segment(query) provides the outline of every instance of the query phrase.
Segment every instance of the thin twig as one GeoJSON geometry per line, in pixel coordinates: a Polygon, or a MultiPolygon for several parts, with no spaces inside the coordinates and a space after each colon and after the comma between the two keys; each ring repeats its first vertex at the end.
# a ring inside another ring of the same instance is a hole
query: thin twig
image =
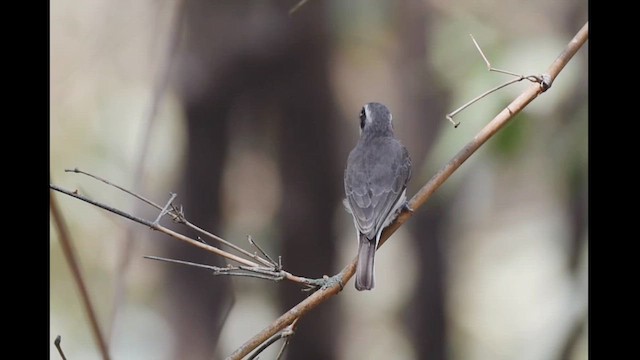
{"type": "Polygon", "coordinates": [[[170,199],[169,199],[164,208],[163,208],[154,222],[154,224],[159,224],[160,219],[166,214],[167,214],[169,208],[172,204],[173,201],[177,195],[176,193],[171,193],[170,199]]]}
{"type": "Polygon", "coordinates": [[[50,184],[50,188],[57,191],[76,198],[83,201],[95,206],[116,214],[143,225],[153,228],[154,224],[148,221],[129,214],[125,212],[120,210],[101,203],[90,199],[74,191],[74,192],[67,190],[52,184],[50,184]]]}
{"type": "Polygon", "coordinates": [[[58,351],[60,355],[63,360],[66,360],[66,356],[65,356],[63,351],[61,347],[61,336],[59,335],[55,338],[54,344],[58,351]]]}
{"type": "Polygon", "coordinates": [[[274,267],[248,266],[235,266],[229,265],[226,267],[221,267],[168,258],[153,256],[145,256],[143,258],[174,263],[203,268],[210,270],[216,275],[246,276],[275,281],[288,280],[298,283],[312,289],[317,289],[323,286],[330,284],[330,278],[313,279],[295,276],[283,270],[274,267]]]}
{"type": "Polygon", "coordinates": [[[258,347],[256,349],[253,354],[246,359],[249,360],[256,359],[257,356],[277,341],[281,339],[285,340],[276,357],[276,360],[280,359],[285,349],[289,342],[289,340],[294,333],[294,328],[299,318],[298,318],[283,330],[274,335],[258,347]]]}
{"type": "Polygon", "coordinates": [[[50,193],[50,208],[54,222],[58,231],[60,244],[67,263],[68,263],[74,280],[79,289],[83,306],[88,316],[91,330],[94,338],[98,346],[101,355],[104,360],[109,360],[110,358],[105,339],[98,323],[98,319],[81,271],[79,263],[73,247],[73,243],[64,218],[58,206],[56,199],[52,193],[50,193]]]}
{"type": "Polygon", "coordinates": [[[474,103],[488,95],[502,88],[514,83],[518,82],[522,80],[522,78],[511,80],[497,87],[491,89],[474,98],[457,109],[450,113],[445,116],[449,121],[453,123],[456,128],[460,125],[460,122],[454,122],[453,119],[454,116],[474,103]]]}
{"type": "Polygon", "coordinates": [[[299,2],[290,9],[288,13],[290,17],[294,12],[295,12],[309,0],[302,0],[299,2]]]}
{"type": "Polygon", "coordinates": [[[272,259],[257,243],[253,240],[251,236],[248,236],[248,240],[250,244],[257,248],[263,256],[269,260],[271,264],[272,265],[277,269],[281,268],[281,266],[272,259]]]}
{"type": "Polygon", "coordinates": [[[64,172],[69,172],[81,174],[91,177],[102,182],[106,184],[114,187],[134,197],[147,204],[157,208],[161,210],[161,206],[146,198],[123,187],[113,183],[99,176],[84,171],[77,168],[71,169],[65,169],[64,172]]]}
{"type": "Polygon", "coordinates": [[[300,318],[297,318],[286,328],[283,331],[283,336],[285,336],[284,342],[283,343],[276,357],[276,360],[282,359],[281,358],[292,337],[295,333],[295,328],[300,318]]]}
{"type": "Polygon", "coordinates": [[[257,267],[258,264],[222,250],[190,238],[167,228],[163,226],[144,219],[139,218],[120,210],[101,203],[87,198],[79,194],[61,188],[50,183],[50,188],[91,204],[98,207],[116,214],[143,225],[147,226],[152,229],[159,231],[195,246],[199,247],[244,265],[257,267]]]}
{"type": "MultiPolygon", "coordinates": [[[[57,191],[73,197],[138,223],[146,226],[154,230],[159,231],[173,237],[221,256],[252,268],[262,268],[258,264],[202,242],[188,237],[167,228],[163,226],[127,213],[123,211],[90,199],[73,191],[66,190],[50,183],[50,188],[57,191]]],[[[325,285],[324,279],[313,279],[297,276],[283,270],[278,271],[285,279],[305,286],[311,288],[317,288],[325,285]]],[[[267,266],[273,266],[266,259],[265,261],[267,266]]],[[[277,265],[281,270],[281,264],[277,265]]],[[[252,255],[244,250],[243,251],[250,255],[252,255]]]]}
{"type": "Polygon", "coordinates": [[[182,264],[190,266],[204,268],[210,270],[215,270],[217,267],[204,264],[196,263],[191,262],[187,261],[172,259],[161,257],[145,255],[143,257],[148,259],[173,263],[182,264]]]}
{"type": "Polygon", "coordinates": [[[271,262],[260,257],[255,254],[248,251],[232,243],[195,225],[190,222],[183,217],[185,226],[197,231],[237,251],[242,254],[251,258],[256,261],[268,266],[271,265],[271,262]]]}
{"type": "Polygon", "coordinates": [[[509,71],[492,67],[492,66],[472,34],[469,34],[475,46],[479,52],[485,63],[487,65],[488,71],[502,73],[516,77],[516,79],[510,80],[503,84],[493,88],[476,97],[452,112],[446,115],[445,118],[451,122],[456,129],[460,124],[460,122],[456,123],[453,119],[454,116],[474,103],[494,92],[514,83],[519,82],[526,79],[532,82],[538,83],[542,86],[547,88],[550,87],[550,81],[542,75],[532,75],[526,76],[509,71]]]}
{"type": "Polygon", "coordinates": [[[337,281],[331,281],[331,286],[323,286],[299,303],[290,309],[260,332],[255,335],[232,353],[227,359],[241,359],[275,334],[283,329],[297,319],[338,293],[343,289],[342,284],[352,277],[355,272],[357,256],[337,275],[333,277],[337,281]]]}
{"type": "MultiPolygon", "coordinates": [[[[477,134],[474,138],[431,178],[411,199],[408,205],[410,209],[416,210],[423,206],[432,195],[457,169],[465,161],[482,145],[540,94],[544,92],[543,86],[531,86],[515,99],[477,134]]],[[[336,277],[340,282],[321,288],[290,309],[261,331],[248,340],[230,355],[226,360],[237,360],[241,359],[271,337],[302,316],[341,291],[341,285],[347,282],[354,274],[358,257],[354,257],[352,261],[344,267],[336,277]]],[[[571,41],[557,59],[552,63],[547,72],[549,85],[588,39],[588,21],[571,41]]],[[[413,216],[414,212],[405,209],[388,228],[384,230],[380,239],[380,247],[400,227],[413,216]]]]}
{"type": "Polygon", "coordinates": [[[145,258],[170,262],[205,268],[213,271],[213,275],[220,275],[243,276],[275,281],[280,281],[285,278],[283,274],[274,270],[257,267],[236,266],[220,267],[184,261],[150,256],[145,256],[145,258]]]}
{"type": "Polygon", "coordinates": [[[489,61],[483,52],[481,48],[475,39],[472,34],[469,34],[474,44],[485,62],[489,71],[492,71],[507,74],[520,78],[524,77],[522,75],[511,72],[512,71],[503,70],[492,67],[489,61]]]}
{"type": "MultiPolygon", "coordinates": [[[[173,221],[180,223],[217,241],[237,251],[242,254],[251,258],[265,265],[271,265],[271,262],[247,251],[232,243],[193,224],[186,219],[181,209],[177,210],[172,206],[173,211],[164,212],[173,218],[173,221]]],[[[161,211],[163,211],[164,208],[156,203],[140,195],[130,191],[125,188],[113,183],[93,174],[75,168],[72,170],[64,170],[67,172],[71,172],[86,175],[103,182],[139,199],[144,202],[161,211]]]]}

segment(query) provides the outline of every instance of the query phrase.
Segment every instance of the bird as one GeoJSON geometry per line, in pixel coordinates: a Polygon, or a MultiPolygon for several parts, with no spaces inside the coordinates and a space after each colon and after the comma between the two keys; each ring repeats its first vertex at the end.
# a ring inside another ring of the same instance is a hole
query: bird
{"type": "Polygon", "coordinates": [[[411,160],[408,149],[394,136],[391,111],[384,105],[376,102],[370,102],[363,106],[359,115],[360,123],[360,136],[356,145],[349,154],[344,175],[344,187],[346,197],[343,202],[346,209],[352,216],[358,238],[358,260],[356,268],[355,287],[358,291],[371,290],[375,287],[374,259],[382,231],[394,221],[403,208],[409,209],[406,198],[407,184],[411,177],[411,160]]]}

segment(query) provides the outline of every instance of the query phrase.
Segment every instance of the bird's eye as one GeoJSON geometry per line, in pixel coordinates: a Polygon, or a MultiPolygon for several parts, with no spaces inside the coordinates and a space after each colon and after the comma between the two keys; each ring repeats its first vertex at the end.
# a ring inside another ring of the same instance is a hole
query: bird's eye
{"type": "Polygon", "coordinates": [[[364,106],[361,111],[359,116],[360,118],[360,128],[363,129],[365,125],[366,119],[366,115],[364,106]]]}

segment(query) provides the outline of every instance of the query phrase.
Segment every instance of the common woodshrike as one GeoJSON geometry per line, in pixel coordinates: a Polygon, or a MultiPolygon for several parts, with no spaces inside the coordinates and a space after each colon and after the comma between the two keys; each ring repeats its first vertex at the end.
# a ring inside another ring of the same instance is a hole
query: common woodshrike
{"type": "Polygon", "coordinates": [[[372,290],[375,285],[374,262],[375,254],[382,231],[395,219],[406,203],[406,187],[411,175],[411,160],[407,149],[394,137],[391,113],[385,105],[373,102],[364,105],[360,114],[360,139],[349,155],[344,176],[345,197],[344,204],[348,212],[352,214],[359,244],[355,284],[357,290],[372,290]]]}

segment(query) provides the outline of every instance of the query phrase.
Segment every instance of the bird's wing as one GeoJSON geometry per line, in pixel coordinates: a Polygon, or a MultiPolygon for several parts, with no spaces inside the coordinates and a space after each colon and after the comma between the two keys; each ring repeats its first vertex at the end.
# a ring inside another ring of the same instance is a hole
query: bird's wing
{"type": "Polygon", "coordinates": [[[370,239],[374,239],[384,226],[385,220],[389,217],[396,204],[401,198],[411,175],[411,161],[407,151],[400,143],[395,140],[391,142],[385,142],[376,148],[375,158],[370,154],[360,153],[356,151],[352,154],[354,158],[352,163],[360,163],[359,172],[348,169],[345,175],[345,195],[358,231],[364,234],[370,239]]]}

